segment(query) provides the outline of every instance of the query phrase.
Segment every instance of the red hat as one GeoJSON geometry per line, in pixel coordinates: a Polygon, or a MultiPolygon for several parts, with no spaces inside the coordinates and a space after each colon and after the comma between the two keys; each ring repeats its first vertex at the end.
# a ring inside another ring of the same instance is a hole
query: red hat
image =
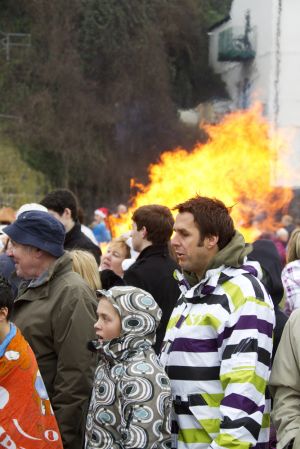
{"type": "Polygon", "coordinates": [[[100,208],[99,208],[94,211],[94,214],[97,215],[101,216],[102,218],[106,218],[108,215],[108,209],[104,207],[100,208]]]}

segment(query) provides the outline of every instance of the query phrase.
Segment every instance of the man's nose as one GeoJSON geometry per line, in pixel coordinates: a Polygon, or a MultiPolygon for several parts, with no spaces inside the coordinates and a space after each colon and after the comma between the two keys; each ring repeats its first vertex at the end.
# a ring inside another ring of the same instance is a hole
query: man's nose
{"type": "Polygon", "coordinates": [[[171,241],[170,241],[172,246],[174,246],[178,245],[178,238],[176,233],[174,233],[172,239],[171,237],[171,241]]]}

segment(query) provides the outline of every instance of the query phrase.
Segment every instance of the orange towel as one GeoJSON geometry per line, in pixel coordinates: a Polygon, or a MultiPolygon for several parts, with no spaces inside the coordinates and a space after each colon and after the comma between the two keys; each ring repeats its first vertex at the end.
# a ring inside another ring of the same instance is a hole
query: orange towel
{"type": "Polygon", "coordinates": [[[0,447],[15,449],[23,448],[26,449],[63,449],[61,438],[56,420],[43,381],[39,372],[35,357],[30,347],[18,329],[15,336],[11,340],[5,349],[3,356],[0,359],[0,447]]]}

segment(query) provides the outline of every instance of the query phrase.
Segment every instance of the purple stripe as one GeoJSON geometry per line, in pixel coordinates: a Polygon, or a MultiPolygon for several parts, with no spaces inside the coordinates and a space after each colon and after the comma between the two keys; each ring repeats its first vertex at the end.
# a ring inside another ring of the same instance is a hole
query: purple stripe
{"type": "Polygon", "coordinates": [[[202,290],[201,293],[201,294],[206,295],[212,294],[214,291],[216,287],[214,286],[209,285],[205,285],[202,290]]]}
{"type": "Polygon", "coordinates": [[[182,314],[181,316],[176,324],[176,326],[174,327],[180,328],[181,325],[185,318],[182,314]]]}
{"type": "Polygon", "coordinates": [[[243,269],[249,273],[255,276],[256,278],[258,274],[257,271],[254,266],[250,265],[243,265],[242,267],[241,265],[241,269],[243,269]]]}
{"type": "Polygon", "coordinates": [[[189,338],[177,338],[173,343],[172,347],[172,351],[196,352],[217,352],[217,340],[215,339],[203,339],[201,340],[189,338]]]}
{"type": "Polygon", "coordinates": [[[269,442],[265,442],[263,443],[259,443],[252,448],[253,449],[268,449],[270,448],[270,444],[269,442]]]}
{"type": "Polygon", "coordinates": [[[224,398],[222,401],[222,405],[240,410],[242,410],[249,415],[259,411],[262,413],[264,412],[264,405],[259,407],[258,407],[256,403],[249,398],[246,397],[235,393],[232,393],[224,398]]]}
{"type": "Polygon", "coordinates": [[[229,328],[225,328],[224,332],[219,335],[218,338],[219,346],[221,346],[223,340],[229,338],[235,330],[257,330],[261,333],[267,335],[268,337],[272,337],[273,327],[272,323],[267,322],[267,321],[262,319],[258,319],[256,315],[251,315],[247,316],[241,316],[238,321],[233,327],[229,328]]]}

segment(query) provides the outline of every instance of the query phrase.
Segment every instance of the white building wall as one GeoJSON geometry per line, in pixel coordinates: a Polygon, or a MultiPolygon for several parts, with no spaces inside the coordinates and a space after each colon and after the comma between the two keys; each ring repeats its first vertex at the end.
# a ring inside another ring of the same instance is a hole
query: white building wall
{"type": "Polygon", "coordinates": [[[280,39],[279,84],[278,101],[279,106],[278,119],[278,126],[286,129],[289,134],[293,135],[293,139],[291,149],[291,153],[288,158],[290,170],[290,175],[287,184],[294,187],[300,187],[300,84],[299,80],[300,68],[300,29],[299,25],[300,9],[300,2],[297,0],[281,0],[282,9],[281,14],[280,39]]]}
{"type": "Polygon", "coordinates": [[[216,73],[220,74],[226,85],[230,96],[236,109],[242,107],[245,96],[245,90],[243,95],[246,79],[250,103],[258,99],[263,105],[265,114],[271,122],[287,130],[289,134],[294,136],[292,147],[292,152],[289,156],[288,164],[290,168],[290,176],[284,179],[277,173],[275,183],[281,185],[300,186],[300,49],[300,29],[299,25],[300,9],[300,0],[234,0],[232,6],[230,14],[231,19],[210,33],[210,63],[216,73]],[[220,32],[232,27],[245,27],[245,16],[248,9],[250,12],[251,26],[256,28],[256,55],[253,61],[240,63],[218,62],[218,45],[220,32]]]}

